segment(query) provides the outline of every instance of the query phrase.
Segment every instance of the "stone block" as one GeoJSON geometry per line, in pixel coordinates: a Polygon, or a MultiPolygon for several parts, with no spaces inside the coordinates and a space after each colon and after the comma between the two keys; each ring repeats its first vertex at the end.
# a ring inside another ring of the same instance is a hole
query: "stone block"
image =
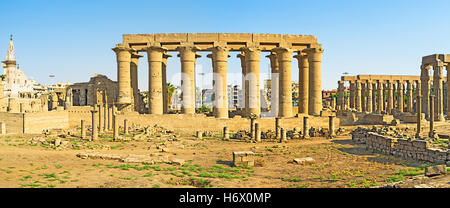
{"type": "Polygon", "coordinates": [[[296,158],[292,160],[295,162],[295,163],[303,165],[310,164],[314,163],[316,161],[312,158],[310,157],[306,157],[304,158],[296,158]]]}
{"type": "Polygon", "coordinates": [[[446,174],[446,165],[435,165],[437,166],[427,167],[425,169],[425,176],[431,177],[434,176],[446,174]]]}

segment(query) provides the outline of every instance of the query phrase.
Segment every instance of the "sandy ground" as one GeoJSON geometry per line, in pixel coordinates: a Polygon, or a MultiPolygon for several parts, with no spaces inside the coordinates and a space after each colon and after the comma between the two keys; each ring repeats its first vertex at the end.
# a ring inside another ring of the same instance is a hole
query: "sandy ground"
{"type": "MultiPolygon", "coordinates": [[[[73,187],[198,187],[224,187],[275,188],[279,187],[288,188],[361,187],[373,187],[397,181],[406,180],[415,175],[423,174],[423,164],[415,162],[368,152],[363,147],[353,143],[350,136],[341,136],[331,140],[323,138],[313,138],[306,140],[290,140],[286,143],[269,142],[255,143],[249,143],[237,140],[225,141],[220,138],[211,137],[200,140],[190,137],[181,137],[174,141],[167,141],[163,139],[156,139],[149,141],[112,142],[107,135],[99,141],[86,143],[92,146],[105,145],[112,147],[108,150],[89,150],[85,148],[77,149],[68,148],[55,150],[48,146],[30,145],[27,141],[37,135],[0,136],[0,187],[44,187],[48,188],[73,187]],[[186,165],[180,166],[166,163],[150,164],[124,163],[112,160],[90,159],[80,159],[76,155],[81,152],[95,152],[113,154],[147,154],[161,151],[156,146],[166,146],[170,152],[160,154],[168,155],[169,159],[185,159],[186,165]],[[232,151],[255,151],[258,166],[250,168],[240,167],[232,167],[232,151]],[[311,157],[315,159],[315,163],[306,165],[299,165],[292,162],[293,158],[311,157]]],[[[71,143],[84,142],[75,137],[66,139],[71,143]]]]}

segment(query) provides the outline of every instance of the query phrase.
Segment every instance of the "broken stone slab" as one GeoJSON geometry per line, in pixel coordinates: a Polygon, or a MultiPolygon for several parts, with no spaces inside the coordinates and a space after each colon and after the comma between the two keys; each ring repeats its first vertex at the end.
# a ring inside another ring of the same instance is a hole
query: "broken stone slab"
{"type": "Polygon", "coordinates": [[[446,174],[446,165],[435,165],[437,166],[426,167],[425,170],[425,176],[431,177],[433,176],[442,175],[446,174]]]}
{"type": "Polygon", "coordinates": [[[183,159],[172,159],[171,164],[183,166],[185,164],[185,160],[183,159]]]}
{"type": "Polygon", "coordinates": [[[296,158],[292,160],[295,162],[295,163],[303,165],[310,164],[314,163],[316,161],[312,158],[310,157],[306,157],[304,158],[296,158]]]}

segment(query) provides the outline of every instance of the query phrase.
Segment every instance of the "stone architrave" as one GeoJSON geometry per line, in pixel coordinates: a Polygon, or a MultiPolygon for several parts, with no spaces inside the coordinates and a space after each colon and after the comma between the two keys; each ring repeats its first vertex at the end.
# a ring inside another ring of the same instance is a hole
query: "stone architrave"
{"type": "Polygon", "coordinates": [[[253,114],[257,116],[255,117],[260,117],[261,112],[260,105],[260,75],[259,77],[260,71],[260,56],[261,50],[257,47],[252,46],[250,47],[244,47],[241,49],[245,52],[246,70],[246,80],[248,80],[248,108],[248,115],[253,114]]]}
{"type": "Polygon", "coordinates": [[[292,117],[292,84],[291,86],[292,81],[291,74],[292,50],[288,48],[282,47],[278,47],[272,50],[275,54],[276,53],[279,64],[279,103],[279,114],[278,116],[283,118],[288,117],[292,117]]]}
{"type": "Polygon", "coordinates": [[[309,115],[314,115],[318,116],[322,110],[323,106],[322,105],[322,101],[321,68],[322,55],[324,51],[322,48],[309,48],[304,50],[308,55],[309,66],[310,70],[309,77],[309,115]]]}
{"type": "Polygon", "coordinates": [[[178,46],[176,50],[180,52],[179,53],[181,64],[181,68],[182,76],[181,74],[182,104],[182,114],[195,114],[195,69],[196,55],[196,51],[201,50],[198,47],[191,45],[178,46]]]}
{"type": "Polygon", "coordinates": [[[149,75],[149,82],[148,111],[149,114],[153,114],[162,115],[163,113],[163,82],[162,73],[163,57],[163,53],[168,49],[158,46],[151,46],[146,49],[148,58],[149,72],[148,77],[149,75]]]}
{"type": "Polygon", "coordinates": [[[132,48],[128,48],[120,45],[116,45],[118,46],[112,49],[116,54],[117,58],[117,64],[118,68],[117,72],[118,76],[118,93],[117,102],[123,104],[131,104],[132,102],[131,97],[132,99],[131,78],[130,73],[131,59],[131,54],[136,51],[132,48]]]}

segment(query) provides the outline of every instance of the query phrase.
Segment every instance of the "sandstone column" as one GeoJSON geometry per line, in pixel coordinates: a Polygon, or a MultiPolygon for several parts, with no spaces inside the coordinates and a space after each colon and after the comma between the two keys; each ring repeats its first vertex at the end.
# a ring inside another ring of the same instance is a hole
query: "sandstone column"
{"type": "Polygon", "coordinates": [[[398,103],[398,108],[399,112],[403,112],[404,110],[404,85],[403,81],[398,81],[398,101],[397,99],[398,103]]]}
{"type": "Polygon", "coordinates": [[[229,132],[228,127],[225,126],[223,129],[223,138],[225,139],[229,139],[229,132]]]}
{"type": "Polygon", "coordinates": [[[241,106],[242,113],[241,116],[244,117],[248,117],[248,81],[246,78],[247,73],[246,68],[245,53],[243,50],[240,55],[239,53],[237,56],[241,60],[242,78],[242,89],[241,93],[243,97],[243,102],[241,106]]]}
{"type": "Polygon", "coordinates": [[[279,93],[279,117],[292,117],[292,87],[291,70],[292,54],[292,50],[288,48],[282,47],[278,47],[271,50],[276,53],[279,64],[279,70],[280,74],[279,85],[280,86],[279,93]]]}
{"type": "Polygon", "coordinates": [[[86,131],[85,120],[81,120],[81,139],[85,139],[86,137],[86,131]]]}
{"type": "Polygon", "coordinates": [[[255,123],[255,139],[257,142],[261,142],[261,131],[259,127],[259,123],[255,123]]]}
{"type": "MultiPolygon", "coordinates": [[[[308,108],[309,102],[309,61],[307,53],[301,52],[299,50],[298,55],[294,56],[294,57],[298,59],[299,75],[299,92],[298,113],[300,114],[308,114],[309,112],[309,106],[308,108]]],[[[344,109],[343,96],[341,101],[340,104],[342,106],[342,110],[344,109]]],[[[342,84],[342,90],[344,90],[343,87],[343,81],[342,84]]]]}
{"type": "Polygon", "coordinates": [[[163,53],[168,49],[158,46],[151,46],[146,49],[148,58],[149,74],[149,83],[148,110],[148,114],[156,114],[160,115],[163,114],[163,88],[162,75],[163,53]]]}
{"type": "Polygon", "coordinates": [[[181,64],[181,69],[182,73],[181,77],[182,101],[183,104],[182,109],[182,114],[195,114],[195,71],[196,51],[201,49],[197,47],[192,45],[186,45],[177,47],[179,53],[181,64]]]}
{"type": "Polygon", "coordinates": [[[358,112],[361,112],[361,104],[362,106],[361,97],[361,82],[358,80],[356,80],[355,82],[356,94],[355,92],[356,100],[355,98],[356,104],[355,102],[355,107],[358,112]]]}
{"type": "Polygon", "coordinates": [[[126,119],[124,119],[124,135],[128,134],[128,120],[126,119]]]}
{"type": "Polygon", "coordinates": [[[434,95],[430,95],[429,97],[430,109],[430,117],[429,121],[430,119],[429,126],[430,124],[429,133],[429,137],[433,138],[434,134],[434,122],[435,118],[434,120],[435,113],[431,113],[434,112],[434,106],[435,100],[434,95]]]}
{"type": "MultiPolygon", "coordinates": [[[[446,93],[447,92],[446,96],[447,104],[446,102],[447,106],[447,119],[450,119],[450,63],[447,63],[446,69],[447,71],[447,78],[446,83],[447,89],[446,93]]],[[[450,141],[449,144],[450,146],[450,141]]]]}
{"type": "Polygon", "coordinates": [[[118,86],[118,93],[117,102],[119,103],[130,104],[131,102],[132,95],[130,71],[131,57],[131,53],[135,51],[134,49],[129,48],[118,45],[116,47],[112,49],[116,54],[117,58],[118,72],[117,70],[118,77],[117,75],[118,81],[117,80],[118,86]]]}
{"type": "Polygon", "coordinates": [[[214,100],[214,107],[216,108],[215,115],[216,118],[228,118],[228,104],[227,81],[227,71],[228,51],[228,47],[217,46],[212,49],[212,58],[214,63],[213,65],[215,68],[215,72],[213,76],[214,82],[213,90],[215,95],[214,100]]]}
{"type": "Polygon", "coordinates": [[[113,114],[113,136],[114,140],[118,139],[119,137],[119,127],[118,122],[117,115],[113,114]]]}
{"type": "Polygon", "coordinates": [[[261,113],[260,104],[260,85],[259,74],[260,58],[260,54],[261,50],[257,47],[251,46],[253,47],[244,47],[243,49],[245,53],[246,69],[247,74],[246,75],[246,80],[248,80],[248,93],[249,91],[248,98],[248,114],[254,114],[258,117],[260,117],[260,111],[261,113]]]}
{"type": "Polygon", "coordinates": [[[303,121],[303,137],[304,139],[309,138],[310,138],[309,131],[309,125],[308,116],[304,116],[303,121]]]}
{"type": "MultiPolygon", "coordinates": [[[[415,82],[416,86],[416,92],[415,90],[416,96],[418,96],[420,95],[421,97],[421,84],[420,80],[416,80],[415,82]]],[[[415,109],[415,112],[418,112],[419,111],[423,113],[422,111],[423,107],[419,108],[421,109],[415,109]]],[[[416,103],[417,102],[422,102],[421,105],[422,104],[424,103],[421,101],[421,99],[416,99],[416,103]]]]}
{"type": "Polygon", "coordinates": [[[108,130],[111,130],[112,128],[112,115],[113,117],[112,112],[113,114],[112,109],[113,109],[112,106],[108,106],[107,104],[108,108],[108,130]]]}
{"type": "Polygon", "coordinates": [[[377,107],[378,107],[377,110],[378,113],[382,113],[384,110],[384,104],[383,106],[384,100],[383,95],[384,90],[383,83],[379,80],[377,80],[377,91],[378,89],[377,96],[378,100],[377,107]]]}
{"type": "Polygon", "coordinates": [[[166,114],[168,113],[169,106],[168,105],[168,101],[167,76],[167,70],[166,72],[167,64],[167,60],[170,56],[171,57],[173,56],[167,53],[165,53],[163,54],[162,65],[162,86],[163,104],[163,113],[166,114]]]}
{"type": "Polygon", "coordinates": [[[275,118],[275,138],[276,138],[278,139],[280,135],[280,131],[279,133],[280,127],[280,120],[277,116],[277,118],[275,118]]]}
{"type": "Polygon", "coordinates": [[[366,93],[367,93],[366,95],[367,99],[366,108],[366,112],[371,113],[372,113],[373,109],[372,106],[373,108],[372,93],[373,95],[372,86],[372,82],[371,84],[368,80],[366,84],[367,85],[367,89],[366,93]]]}
{"type": "Polygon", "coordinates": [[[310,70],[309,77],[309,97],[310,97],[308,106],[310,115],[320,115],[322,108],[322,96],[321,73],[321,67],[322,55],[324,51],[322,48],[309,48],[304,50],[308,54],[308,58],[310,70]]]}
{"type": "Polygon", "coordinates": [[[437,121],[441,121],[445,120],[443,114],[443,65],[444,67],[443,62],[439,61],[437,61],[437,63],[433,65],[433,73],[434,71],[433,80],[433,84],[435,99],[435,105],[434,103],[435,111],[434,109],[435,115],[435,120],[437,121]]]}
{"type": "Polygon", "coordinates": [[[335,116],[329,116],[329,135],[327,135],[331,138],[336,136],[335,131],[334,120],[335,116]]]}
{"type": "Polygon", "coordinates": [[[97,112],[98,112],[96,107],[94,106],[93,110],[91,110],[92,118],[92,141],[96,141],[98,138],[98,119],[97,121],[98,117],[97,112]]]}
{"type": "Polygon", "coordinates": [[[337,103],[339,107],[337,108],[340,110],[345,110],[344,103],[344,89],[345,91],[344,86],[344,82],[340,80],[338,82],[338,98],[337,103]]]}
{"type": "Polygon", "coordinates": [[[419,95],[417,95],[416,100],[416,109],[418,109],[417,114],[417,126],[416,133],[415,137],[418,138],[419,138],[421,130],[421,119],[422,121],[421,114],[421,96],[419,95]]]}
{"type": "Polygon", "coordinates": [[[373,112],[377,111],[378,107],[377,109],[377,83],[375,82],[373,83],[372,84],[372,91],[373,89],[372,94],[372,112],[373,112]]]}
{"type": "Polygon", "coordinates": [[[394,89],[394,84],[392,80],[388,80],[387,99],[388,104],[387,105],[386,112],[389,114],[391,114],[394,107],[394,93],[393,87],[394,89]]]}
{"type": "Polygon", "coordinates": [[[350,96],[349,94],[350,106],[349,104],[350,109],[355,109],[356,92],[356,83],[355,85],[354,81],[350,81],[349,84],[350,96]]]}
{"type": "Polygon", "coordinates": [[[413,111],[413,95],[412,91],[413,92],[411,80],[407,80],[406,82],[407,86],[407,112],[408,112],[412,113],[413,111]]]}
{"type": "Polygon", "coordinates": [[[279,69],[279,62],[276,54],[272,52],[271,54],[266,56],[270,60],[271,72],[271,112],[275,118],[279,116],[279,84],[280,86],[279,81],[280,76],[279,69]]]}
{"type": "Polygon", "coordinates": [[[422,65],[421,68],[421,74],[420,78],[421,82],[421,95],[423,99],[422,100],[422,112],[425,113],[426,120],[427,119],[429,119],[429,105],[428,101],[430,90],[430,79],[429,75],[430,65],[422,65]]]}
{"type": "Polygon", "coordinates": [[[99,133],[103,133],[103,124],[104,126],[103,114],[104,112],[102,104],[99,104],[98,106],[98,110],[99,126],[99,133]]]}
{"type": "Polygon", "coordinates": [[[134,110],[137,111],[139,110],[139,98],[138,94],[139,90],[138,85],[138,59],[141,57],[143,57],[143,55],[136,53],[138,52],[133,52],[131,55],[130,71],[131,83],[131,87],[132,91],[133,99],[134,110]]]}

